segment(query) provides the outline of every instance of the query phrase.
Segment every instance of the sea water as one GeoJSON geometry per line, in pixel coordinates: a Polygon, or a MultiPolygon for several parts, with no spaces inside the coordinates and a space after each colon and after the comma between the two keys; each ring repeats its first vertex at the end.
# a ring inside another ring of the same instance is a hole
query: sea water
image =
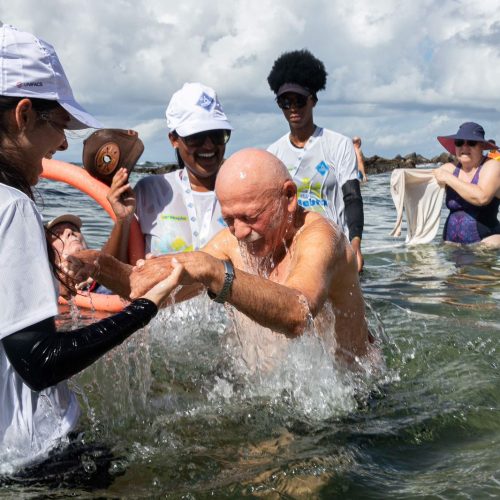
{"type": "MultiPolygon", "coordinates": [[[[82,424],[87,442],[108,443],[116,457],[110,467],[116,478],[108,488],[89,492],[77,489],[12,486],[0,488],[0,497],[39,496],[101,498],[489,498],[500,497],[500,314],[500,252],[441,244],[439,236],[431,244],[411,247],[404,246],[404,235],[396,240],[388,235],[397,217],[389,192],[389,174],[374,175],[362,187],[365,210],[365,230],[363,240],[365,267],[361,279],[370,326],[382,343],[386,366],[384,372],[361,380],[338,371],[314,335],[295,341],[277,370],[255,377],[235,370],[227,334],[232,319],[225,308],[203,297],[161,311],[151,324],[71,381],[83,408],[82,424]]],[[[45,219],[69,211],[82,216],[86,238],[94,248],[102,245],[111,227],[108,216],[84,195],[62,184],[44,181],[40,185],[45,219]]],[[[63,321],[89,322],[101,316],[86,310],[76,319],[66,315],[63,321]]]]}

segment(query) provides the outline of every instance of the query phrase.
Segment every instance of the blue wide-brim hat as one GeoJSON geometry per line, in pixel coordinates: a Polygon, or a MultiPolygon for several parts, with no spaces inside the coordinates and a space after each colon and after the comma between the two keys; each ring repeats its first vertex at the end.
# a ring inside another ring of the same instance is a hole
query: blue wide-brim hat
{"type": "Polygon", "coordinates": [[[473,122],[464,122],[459,128],[456,134],[447,136],[438,136],[437,138],[444,148],[452,154],[455,155],[456,153],[454,141],[457,139],[475,141],[482,143],[482,150],[488,149],[490,150],[499,148],[492,142],[485,140],[485,132],[482,126],[473,122]]]}

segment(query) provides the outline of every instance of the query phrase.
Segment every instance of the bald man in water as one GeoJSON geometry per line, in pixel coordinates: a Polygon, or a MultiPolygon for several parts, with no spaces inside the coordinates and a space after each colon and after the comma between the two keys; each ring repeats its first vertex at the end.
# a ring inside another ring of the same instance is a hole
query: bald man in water
{"type": "MultiPolygon", "coordinates": [[[[172,271],[172,258],[178,261],[185,267],[180,284],[187,285],[176,297],[177,302],[207,289],[210,297],[219,302],[226,302],[255,322],[270,330],[251,339],[242,339],[248,349],[266,354],[274,345],[299,336],[310,330],[311,325],[319,335],[329,340],[331,349],[339,359],[349,364],[365,356],[369,345],[364,303],[359,283],[356,257],[348,241],[339,227],[318,213],[305,210],[297,203],[297,188],[284,164],[273,155],[263,150],[246,149],[232,155],[222,166],[217,177],[216,190],[222,213],[228,227],[220,232],[200,251],[161,256],[147,260],[130,273],[130,267],[101,254],[90,274],[101,283],[119,293],[136,297],[152,287],[172,271]]],[[[89,263],[97,258],[96,252],[88,251],[80,256],[89,263]]]]}
{"type": "MultiPolygon", "coordinates": [[[[255,322],[272,330],[268,335],[292,338],[302,335],[309,327],[313,317],[316,330],[322,336],[335,329],[335,354],[349,363],[366,355],[368,346],[368,334],[363,299],[359,283],[355,254],[339,227],[317,213],[305,210],[298,205],[296,186],[283,163],[269,152],[253,149],[245,149],[231,156],[222,166],[217,177],[216,192],[228,228],[218,233],[202,251],[174,255],[185,268],[182,284],[202,284],[214,300],[228,303],[255,322]]],[[[172,255],[150,259],[131,273],[132,296],[138,296],[171,272],[172,255]]],[[[271,339],[261,338],[263,344],[271,339]]]]}

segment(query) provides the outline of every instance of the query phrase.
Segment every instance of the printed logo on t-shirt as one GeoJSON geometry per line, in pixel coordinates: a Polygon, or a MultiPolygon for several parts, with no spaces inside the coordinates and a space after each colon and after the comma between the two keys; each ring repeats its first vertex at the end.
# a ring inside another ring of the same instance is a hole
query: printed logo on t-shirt
{"type": "Polygon", "coordinates": [[[192,244],[190,245],[181,237],[172,238],[170,234],[160,239],[156,238],[152,240],[151,245],[151,252],[155,255],[160,255],[172,253],[186,252],[193,251],[194,249],[192,244]]]}
{"type": "Polygon", "coordinates": [[[315,167],[317,172],[324,176],[326,172],[327,172],[329,168],[327,164],[323,161],[322,161],[315,167]]]}
{"type": "Polygon", "coordinates": [[[322,212],[324,207],[328,206],[328,201],[317,197],[312,193],[303,193],[298,200],[299,205],[304,208],[315,211],[322,212]]]}
{"type": "Polygon", "coordinates": [[[311,195],[317,198],[321,198],[321,183],[317,182],[312,182],[310,178],[304,177],[297,181],[296,181],[299,198],[302,197],[307,196],[307,197],[311,195]]]}
{"type": "Polygon", "coordinates": [[[214,99],[210,96],[203,92],[200,97],[197,103],[197,105],[208,111],[209,110],[211,109],[214,102],[214,99]]]}
{"type": "Polygon", "coordinates": [[[322,199],[321,192],[321,183],[318,182],[312,183],[310,178],[303,178],[297,183],[298,187],[298,202],[300,206],[309,210],[323,212],[323,207],[328,206],[328,202],[326,199],[322,199]]]}
{"type": "Polygon", "coordinates": [[[174,222],[186,222],[188,221],[188,217],[183,215],[161,214],[160,214],[159,218],[161,219],[159,220],[166,220],[174,222]]]}

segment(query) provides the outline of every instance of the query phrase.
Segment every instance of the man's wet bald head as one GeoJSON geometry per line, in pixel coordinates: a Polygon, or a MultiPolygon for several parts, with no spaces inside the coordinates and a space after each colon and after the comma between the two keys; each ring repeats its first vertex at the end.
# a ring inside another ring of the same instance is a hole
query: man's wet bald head
{"type": "Polygon", "coordinates": [[[262,193],[267,190],[281,188],[287,180],[292,181],[291,177],[285,165],[274,155],[264,150],[249,148],[238,151],[235,153],[224,162],[219,171],[216,182],[216,192],[218,197],[222,197],[227,193],[231,193],[235,191],[251,189],[258,193],[262,193]]]}

